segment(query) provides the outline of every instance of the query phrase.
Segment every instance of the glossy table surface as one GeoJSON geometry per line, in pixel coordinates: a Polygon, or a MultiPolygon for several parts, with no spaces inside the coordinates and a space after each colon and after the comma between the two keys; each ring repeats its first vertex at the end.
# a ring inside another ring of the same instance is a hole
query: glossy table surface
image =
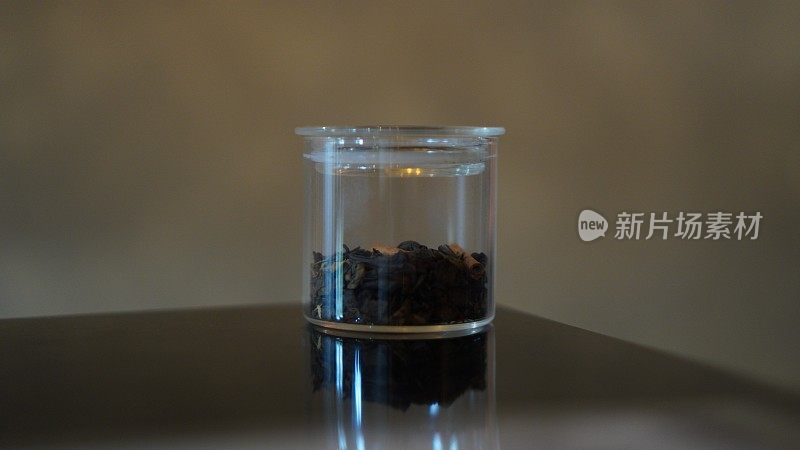
{"type": "Polygon", "coordinates": [[[4,320],[0,326],[0,448],[36,447],[53,448],[418,448],[447,449],[504,448],[800,448],[800,399],[795,395],[764,386],[702,364],[501,307],[492,327],[465,336],[423,340],[328,335],[306,324],[297,305],[286,305],[4,320]]]}

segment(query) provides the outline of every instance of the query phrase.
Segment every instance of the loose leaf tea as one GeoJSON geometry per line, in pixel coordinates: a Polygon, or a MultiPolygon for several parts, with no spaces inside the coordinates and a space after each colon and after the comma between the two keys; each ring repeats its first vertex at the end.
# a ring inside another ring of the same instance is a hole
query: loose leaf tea
{"type": "Polygon", "coordinates": [[[311,271],[311,297],[309,314],[311,318],[358,324],[381,325],[420,325],[460,323],[484,319],[487,314],[487,256],[483,253],[466,253],[458,244],[441,245],[437,248],[431,248],[414,241],[405,241],[394,247],[376,246],[369,250],[358,247],[351,249],[345,245],[343,251],[327,256],[315,251],[311,271]]]}
{"type": "Polygon", "coordinates": [[[311,379],[313,391],[337,388],[337,373],[341,372],[341,392],[337,392],[343,399],[354,397],[353,383],[355,366],[359,368],[361,396],[363,400],[384,404],[405,411],[413,404],[428,405],[436,403],[443,407],[447,407],[468,390],[485,390],[487,383],[487,333],[483,333],[456,338],[425,340],[388,340],[345,338],[326,335],[309,326],[311,342],[311,379]],[[342,346],[337,357],[337,345],[342,346]]]}

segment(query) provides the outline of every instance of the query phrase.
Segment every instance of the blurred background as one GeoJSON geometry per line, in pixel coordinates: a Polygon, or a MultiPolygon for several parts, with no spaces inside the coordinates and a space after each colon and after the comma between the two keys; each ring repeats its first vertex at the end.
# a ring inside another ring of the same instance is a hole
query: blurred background
{"type": "Polygon", "coordinates": [[[299,301],[303,187],[300,139],[292,135],[295,126],[330,124],[453,124],[506,126],[499,158],[498,302],[534,314],[708,362],[777,386],[800,389],[800,2],[292,2],[3,2],[0,6],[0,318],[225,305],[299,301]],[[609,237],[585,244],[577,236],[577,215],[583,208],[592,208],[613,221],[617,212],[740,211],[763,213],[759,239],[752,241],[617,241],[609,237]]]}

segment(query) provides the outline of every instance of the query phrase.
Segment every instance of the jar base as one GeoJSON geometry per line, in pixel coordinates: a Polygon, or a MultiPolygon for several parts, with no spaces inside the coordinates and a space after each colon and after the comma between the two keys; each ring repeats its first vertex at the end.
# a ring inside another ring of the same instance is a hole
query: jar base
{"type": "Polygon", "coordinates": [[[353,331],[367,333],[423,334],[432,333],[445,333],[480,329],[493,321],[494,315],[478,321],[448,324],[428,325],[399,326],[393,325],[362,325],[322,320],[304,316],[308,322],[320,327],[346,331],[353,331]]]}

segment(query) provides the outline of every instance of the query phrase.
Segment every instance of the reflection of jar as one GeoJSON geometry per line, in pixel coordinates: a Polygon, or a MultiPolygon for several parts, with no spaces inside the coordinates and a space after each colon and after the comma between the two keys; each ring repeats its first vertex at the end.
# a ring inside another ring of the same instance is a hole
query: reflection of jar
{"type": "Polygon", "coordinates": [[[435,332],[477,328],[491,321],[494,314],[493,289],[495,249],[496,161],[499,135],[504,133],[503,128],[371,126],[367,127],[308,127],[295,130],[303,137],[306,180],[303,301],[306,318],[316,324],[340,329],[376,332],[435,332]]]}
{"type": "Polygon", "coordinates": [[[404,338],[387,339],[388,335],[355,334],[347,337],[309,326],[311,359],[312,419],[321,423],[325,434],[322,438],[325,448],[497,448],[494,385],[494,347],[493,330],[489,328],[466,336],[422,340],[408,335],[404,338]]]}

